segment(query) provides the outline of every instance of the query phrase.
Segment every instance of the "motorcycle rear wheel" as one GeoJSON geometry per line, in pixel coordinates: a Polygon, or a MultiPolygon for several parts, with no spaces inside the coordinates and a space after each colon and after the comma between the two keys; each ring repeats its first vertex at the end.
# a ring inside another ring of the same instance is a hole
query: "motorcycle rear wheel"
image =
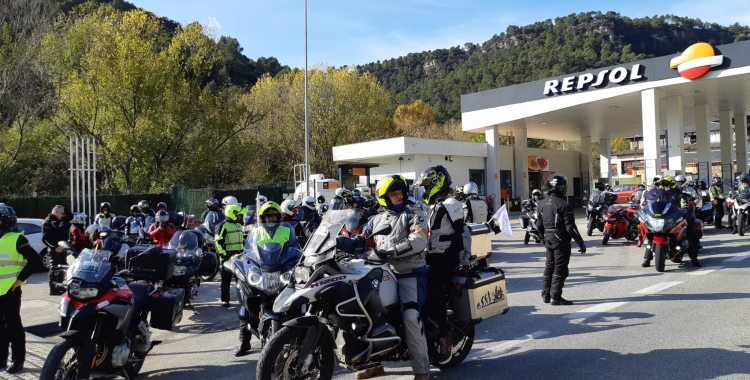
{"type": "Polygon", "coordinates": [[[78,351],[79,347],[70,340],[64,340],[53,347],[43,365],[40,376],[40,380],[58,380],[77,379],[79,374],[78,371],[79,366],[78,359],[78,351]]]}
{"type": "Polygon", "coordinates": [[[445,364],[440,364],[436,361],[430,364],[442,370],[454,367],[464,361],[470,352],[474,342],[475,330],[474,324],[470,322],[453,321],[449,322],[453,338],[452,339],[453,348],[451,360],[445,364]]]}
{"type": "Polygon", "coordinates": [[[654,245],[653,252],[654,253],[655,265],[657,272],[664,272],[665,268],[666,257],[667,255],[668,249],[666,245],[654,245]]]}
{"type": "Polygon", "coordinates": [[[595,227],[594,222],[595,224],[595,218],[591,217],[590,217],[587,228],[587,236],[592,236],[593,231],[595,227]]]}
{"type": "Polygon", "coordinates": [[[602,243],[603,245],[607,245],[608,242],[611,236],[612,230],[613,229],[606,229],[603,236],[602,243]]]}
{"type": "Polygon", "coordinates": [[[256,369],[256,380],[272,380],[293,379],[297,380],[316,379],[331,379],[334,371],[334,349],[329,339],[324,339],[313,354],[313,363],[311,367],[317,369],[302,377],[292,373],[296,365],[307,331],[306,329],[285,327],[276,333],[264,347],[256,369]]]}

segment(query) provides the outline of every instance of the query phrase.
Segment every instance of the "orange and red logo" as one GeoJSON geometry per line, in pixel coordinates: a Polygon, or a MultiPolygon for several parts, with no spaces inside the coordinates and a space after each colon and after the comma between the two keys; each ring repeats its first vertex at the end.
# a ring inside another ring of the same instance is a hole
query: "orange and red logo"
{"type": "Polygon", "coordinates": [[[684,78],[692,80],[697,79],[703,76],[712,68],[723,64],[723,55],[716,55],[714,49],[710,44],[701,42],[692,45],[685,50],[680,56],[673,58],[670,62],[670,68],[677,69],[680,75],[684,78]]]}

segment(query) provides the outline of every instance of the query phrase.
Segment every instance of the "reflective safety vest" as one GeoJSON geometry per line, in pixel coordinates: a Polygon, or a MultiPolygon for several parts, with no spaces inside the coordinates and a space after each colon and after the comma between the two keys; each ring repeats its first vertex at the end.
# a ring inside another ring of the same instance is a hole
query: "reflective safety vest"
{"type": "Polygon", "coordinates": [[[0,238],[0,296],[5,295],[16,280],[21,271],[27,265],[27,261],[16,249],[18,239],[23,233],[8,232],[0,238]]]}
{"type": "Polygon", "coordinates": [[[223,256],[230,252],[242,251],[244,247],[244,241],[242,229],[242,225],[238,223],[233,223],[227,222],[222,225],[222,230],[217,235],[217,237],[224,235],[223,247],[217,247],[222,256],[223,256]]]}
{"type": "Polygon", "coordinates": [[[289,228],[282,226],[277,227],[276,231],[273,238],[269,235],[267,231],[262,227],[260,226],[252,230],[253,240],[258,246],[262,246],[268,243],[277,243],[283,245],[290,240],[291,232],[289,228]]]}

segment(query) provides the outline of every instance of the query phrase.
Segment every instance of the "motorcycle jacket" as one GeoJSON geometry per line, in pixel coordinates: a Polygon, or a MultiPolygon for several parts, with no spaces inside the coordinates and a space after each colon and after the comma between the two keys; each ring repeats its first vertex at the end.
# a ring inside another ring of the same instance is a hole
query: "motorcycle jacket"
{"type": "Polygon", "coordinates": [[[290,224],[286,223],[264,224],[262,223],[252,230],[253,241],[257,244],[261,246],[268,243],[277,243],[283,246],[285,244],[292,248],[299,248],[299,244],[293,232],[294,227],[290,224]]]}
{"type": "Polygon", "coordinates": [[[160,244],[165,244],[169,243],[171,239],[176,232],[176,228],[173,223],[168,223],[166,227],[162,229],[155,223],[150,226],[148,232],[149,236],[160,244]]]}
{"type": "Polygon", "coordinates": [[[470,195],[463,204],[464,218],[465,223],[472,223],[477,224],[486,222],[488,219],[488,208],[486,202],[475,195],[470,195]]]}
{"type": "Polygon", "coordinates": [[[709,192],[710,200],[715,203],[720,203],[723,201],[724,197],[724,193],[721,187],[716,185],[712,185],[709,189],[709,192]]]}
{"type": "Polygon", "coordinates": [[[305,207],[300,207],[296,216],[295,215],[295,220],[299,222],[303,227],[312,233],[321,224],[322,218],[318,213],[305,207]]]}
{"type": "Polygon", "coordinates": [[[233,221],[226,219],[220,223],[215,227],[216,231],[215,236],[215,244],[217,251],[221,257],[226,258],[231,254],[243,252],[244,248],[244,238],[241,220],[233,221]]]}
{"type": "Polygon", "coordinates": [[[580,247],[584,242],[575,223],[575,218],[572,206],[566,201],[556,192],[550,192],[548,197],[539,201],[537,205],[537,219],[542,222],[538,224],[538,228],[541,235],[545,236],[545,240],[550,241],[556,239],[565,242],[569,242],[572,238],[580,247]]]}
{"type": "Polygon", "coordinates": [[[430,208],[428,220],[428,226],[430,232],[428,250],[430,255],[457,254],[461,265],[469,265],[471,253],[471,235],[470,230],[464,221],[463,208],[463,204],[453,197],[449,197],[444,200],[438,202],[430,208]]]}
{"type": "Polygon", "coordinates": [[[71,224],[70,222],[73,218],[73,214],[68,212],[65,208],[65,215],[62,219],[58,219],[55,215],[49,214],[42,224],[42,241],[48,249],[52,250],[56,249],[60,241],[68,241],[70,232],[71,224]]]}
{"type": "Polygon", "coordinates": [[[741,183],[736,192],[736,198],[746,199],[750,198],[750,187],[743,186],[741,183]]]}
{"type": "Polygon", "coordinates": [[[384,224],[388,224],[392,226],[392,232],[388,235],[378,235],[373,237],[376,251],[395,251],[395,244],[403,239],[408,239],[411,246],[411,250],[393,256],[388,262],[397,274],[409,274],[413,269],[425,267],[426,263],[425,257],[423,253],[427,245],[428,232],[425,223],[424,218],[411,213],[405,206],[401,211],[388,210],[372,218],[364,228],[364,235],[368,236],[379,227],[384,224]]]}
{"type": "Polygon", "coordinates": [[[97,224],[101,226],[107,227],[111,227],[111,224],[115,217],[117,216],[112,213],[103,214],[101,213],[96,215],[94,222],[94,224],[97,224]]]}

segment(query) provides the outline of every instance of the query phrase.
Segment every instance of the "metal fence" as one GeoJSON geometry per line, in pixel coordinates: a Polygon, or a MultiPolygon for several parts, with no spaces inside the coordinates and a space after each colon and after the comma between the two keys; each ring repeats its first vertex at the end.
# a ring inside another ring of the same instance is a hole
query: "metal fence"
{"type": "MultiPolygon", "coordinates": [[[[292,196],[294,192],[294,183],[276,183],[274,184],[264,184],[249,188],[228,190],[222,189],[190,189],[183,186],[173,186],[170,193],[156,194],[97,194],[97,202],[110,202],[112,212],[116,215],[128,215],[130,207],[142,200],[148,201],[153,209],[159,201],[167,203],[170,210],[181,211],[198,216],[205,208],[205,201],[210,198],[215,198],[219,200],[230,195],[236,197],[241,204],[251,206],[255,204],[255,200],[258,192],[274,202],[281,203],[288,196],[292,196]]],[[[70,208],[70,195],[62,195],[60,196],[40,196],[36,197],[28,196],[0,197],[0,201],[14,208],[18,216],[22,218],[45,218],[56,204],[70,208]]],[[[70,210],[76,212],[80,210],[70,210]]]]}

